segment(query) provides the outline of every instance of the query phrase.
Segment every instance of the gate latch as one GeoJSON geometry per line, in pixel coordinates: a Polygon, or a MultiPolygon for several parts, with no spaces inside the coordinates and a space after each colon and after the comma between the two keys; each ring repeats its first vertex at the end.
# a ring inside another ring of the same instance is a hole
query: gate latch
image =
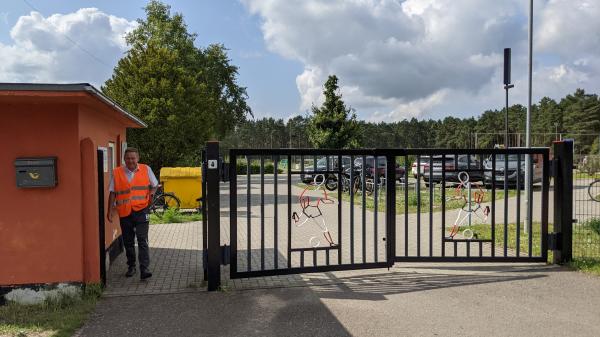
{"type": "Polygon", "coordinates": [[[221,264],[224,265],[229,265],[230,261],[230,246],[226,245],[221,246],[221,264]]]}
{"type": "Polygon", "coordinates": [[[562,249],[561,245],[561,241],[562,233],[548,233],[547,242],[548,240],[548,249],[551,250],[560,250],[562,249]]]}

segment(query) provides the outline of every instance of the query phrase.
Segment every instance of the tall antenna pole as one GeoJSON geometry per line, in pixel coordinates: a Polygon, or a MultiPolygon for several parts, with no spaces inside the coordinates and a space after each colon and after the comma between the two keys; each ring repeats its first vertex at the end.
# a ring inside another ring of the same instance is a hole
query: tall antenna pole
{"type": "MultiPolygon", "coordinates": [[[[528,58],[528,101],[526,119],[526,147],[531,148],[531,136],[530,132],[531,126],[532,93],[532,51],[533,29],[533,0],[530,0],[529,13],[529,26],[528,41],[529,45],[528,58]]],[[[525,232],[529,233],[529,225],[532,220],[532,211],[529,206],[532,197],[531,184],[531,159],[529,155],[525,159],[526,168],[525,173],[525,178],[526,184],[525,188],[526,192],[526,226],[524,226],[525,232]]]]}

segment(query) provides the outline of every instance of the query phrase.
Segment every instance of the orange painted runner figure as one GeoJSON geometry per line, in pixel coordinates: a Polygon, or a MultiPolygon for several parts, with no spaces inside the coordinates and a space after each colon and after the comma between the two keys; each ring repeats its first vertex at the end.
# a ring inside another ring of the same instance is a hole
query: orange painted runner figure
{"type": "MultiPolygon", "coordinates": [[[[337,244],[333,240],[330,232],[327,227],[325,217],[320,208],[321,205],[329,204],[333,204],[334,200],[328,198],[327,191],[324,187],[325,179],[324,175],[319,174],[314,177],[313,182],[306,186],[300,195],[298,199],[301,209],[299,212],[293,212],[292,217],[297,227],[301,227],[310,220],[321,230],[325,239],[330,246],[336,246],[337,244]],[[322,190],[324,195],[321,197],[311,197],[305,193],[310,190],[322,190]],[[316,182],[320,180],[320,183],[316,182]]],[[[321,242],[316,236],[312,236],[309,240],[309,244],[313,247],[319,247],[321,242]]]]}

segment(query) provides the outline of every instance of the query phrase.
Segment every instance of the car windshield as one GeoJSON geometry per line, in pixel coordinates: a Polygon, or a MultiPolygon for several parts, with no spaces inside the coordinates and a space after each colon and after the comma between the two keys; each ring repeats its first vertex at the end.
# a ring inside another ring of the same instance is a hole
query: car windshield
{"type": "MultiPolygon", "coordinates": [[[[366,156],[366,167],[368,168],[372,168],[374,163],[374,157],[370,156],[366,156]]],[[[378,167],[385,167],[386,163],[386,158],[384,157],[377,157],[378,167]]],[[[354,160],[354,165],[357,166],[362,166],[362,157],[359,157],[354,160]]]]}

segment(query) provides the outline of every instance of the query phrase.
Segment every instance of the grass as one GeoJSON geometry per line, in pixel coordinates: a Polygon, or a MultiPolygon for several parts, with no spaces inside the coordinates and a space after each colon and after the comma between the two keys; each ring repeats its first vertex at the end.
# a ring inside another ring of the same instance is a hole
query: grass
{"type": "MultiPolygon", "coordinates": [[[[541,224],[538,222],[532,222],[532,248],[531,250],[532,256],[541,256],[541,224]]],[[[460,232],[469,227],[474,233],[474,239],[476,234],[478,239],[483,239],[492,240],[492,234],[491,225],[487,224],[477,224],[470,227],[464,226],[460,227],[460,232]]],[[[507,249],[516,250],[517,244],[517,227],[515,223],[511,223],[507,225],[507,249]]],[[[526,256],[529,252],[529,235],[524,231],[523,224],[521,224],[520,229],[519,247],[520,252],[520,256],[526,256]]],[[[504,247],[504,223],[496,223],[494,241],[496,247],[504,247]]]]}
{"type": "Polygon", "coordinates": [[[0,336],[16,336],[20,337],[31,336],[44,336],[63,337],[72,336],[75,331],[82,326],[89,314],[95,307],[97,301],[101,294],[102,290],[101,285],[85,285],[81,298],[63,297],[59,300],[48,300],[42,304],[36,305],[22,305],[14,303],[9,303],[4,306],[0,306],[0,336]]]}
{"type": "Polygon", "coordinates": [[[600,179],[600,173],[589,174],[589,173],[582,171],[575,171],[574,169],[574,179],[600,179]]]}
{"type": "Polygon", "coordinates": [[[569,264],[569,266],[577,270],[587,273],[595,275],[600,276],[600,258],[588,258],[574,257],[572,261],[569,264]]]}
{"type": "Polygon", "coordinates": [[[183,213],[175,209],[168,209],[163,213],[162,217],[159,217],[154,214],[150,214],[150,224],[180,223],[198,221],[202,220],[202,213],[183,213]]]}
{"type": "MultiPolygon", "coordinates": [[[[454,187],[448,187],[445,192],[446,201],[444,209],[449,210],[460,208],[465,204],[465,199],[457,195],[454,187]]],[[[418,195],[414,188],[410,188],[408,192],[408,213],[417,213],[419,200],[418,195]]],[[[405,210],[404,204],[405,200],[405,194],[404,189],[398,187],[396,190],[396,214],[404,214],[405,210]]],[[[420,200],[421,212],[428,212],[429,208],[430,197],[429,188],[422,187],[420,191],[420,200]]],[[[434,188],[433,208],[434,212],[442,210],[442,197],[440,188],[434,188]]],[[[385,193],[380,193],[377,202],[377,209],[381,212],[385,211],[386,203],[385,193]]],[[[366,209],[375,210],[375,200],[374,195],[365,195],[366,209]]],[[[357,192],[354,196],[354,205],[362,205],[362,194],[357,192]]],[[[485,190],[484,197],[482,202],[487,202],[491,201],[491,190],[485,190]]],[[[496,200],[503,199],[505,194],[503,190],[496,190],[496,200]]],[[[342,200],[349,202],[351,199],[349,193],[345,192],[342,195],[342,200]]],[[[516,190],[509,190],[509,197],[516,196],[516,190]]],[[[337,198],[337,191],[327,192],[337,198]]],[[[474,194],[479,189],[472,189],[472,198],[475,198],[474,194]]],[[[297,187],[306,188],[305,184],[300,183],[297,187]]],[[[462,191],[465,195],[467,191],[462,191]]]]}

